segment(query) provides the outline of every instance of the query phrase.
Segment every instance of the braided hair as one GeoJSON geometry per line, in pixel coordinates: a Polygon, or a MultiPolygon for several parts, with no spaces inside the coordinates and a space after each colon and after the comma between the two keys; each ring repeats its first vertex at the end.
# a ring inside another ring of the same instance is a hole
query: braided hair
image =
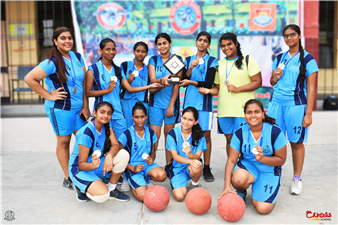
{"type": "Polygon", "coordinates": [[[219,41],[221,45],[221,41],[224,40],[230,40],[236,45],[237,43],[236,50],[237,48],[237,53],[238,57],[236,61],[235,62],[235,66],[240,70],[242,70],[242,62],[244,58],[240,48],[240,44],[237,40],[237,36],[235,34],[228,32],[222,35],[219,41]]]}
{"type": "Polygon", "coordinates": [[[65,27],[59,27],[55,29],[53,33],[53,45],[51,50],[48,56],[49,60],[48,63],[53,59],[51,58],[55,57],[57,61],[58,69],[58,73],[59,81],[61,84],[65,84],[68,79],[66,75],[66,74],[70,75],[66,68],[66,65],[63,59],[63,57],[61,53],[58,49],[54,41],[55,39],[56,41],[61,34],[61,33],[68,32],[70,33],[73,38],[73,36],[72,32],[69,28],[65,27]]]}
{"type": "MultiPolygon", "coordinates": [[[[108,153],[112,145],[109,136],[110,138],[110,127],[109,122],[106,124],[104,124],[105,131],[105,135],[106,137],[104,145],[103,154],[104,154],[108,153]]],[[[101,102],[99,102],[95,107],[94,111],[97,112],[101,107],[106,105],[107,106],[111,108],[113,114],[114,110],[114,109],[111,103],[104,101],[101,102]]]]}
{"type": "MultiPolygon", "coordinates": [[[[107,43],[111,42],[116,46],[115,42],[110,38],[106,38],[102,40],[101,39],[100,45],[100,49],[103,50],[107,43]]],[[[122,80],[122,76],[119,70],[119,67],[115,65],[114,61],[112,59],[112,64],[114,68],[115,74],[120,81],[122,80]]],[[[98,61],[102,59],[102,56],[101,56],[98,61]]]]}
{"type": "Polygon", "coordinates": [[[257,104],[261,109],[264,115],[264,117],[263,122],[267,122],[271,124],[275,124],[275,119],[271,117],[270,117],[265,113],[263,105],[259,100],[255,99],[251,99],[247,101],[244,106],[244,115],[246,112],[246,110],[249,105],[253,104],[257,104]]]}
{"type": "MultiPolygon", "coordinates": [[[[201,135],[203,132],[199,124],[198,123],[192,127],[192,144],[195,148],[196,147],[202,137],[202,135],[201,135]]],[[[195,121],[198,120],[198,115],[199,117],[198,111],[193,107],[188,107],[184,109],[182,113],[182,117],[186,112],[191,112],[193,114],[195,121]]]]}
{"type": "MultiPolygon", "coordinates": [[[[301,39],[299,39],[299,47],[300,55],[299,59],[301,63],[300,62],[299,72],[300,70],[299,77],[300,83],[303,83],[306,77],[305,75],[306,71],[306,69],[304,65],[304,51],[303,47],[301,43],[301,39]]],[[[299,26],[294,24],[289,24],[291,25],[287,25],[283,30],[283,36],[285,32],[288,29],[294,30],[298,35],[301,35],[301,32],[299,26]]]]}

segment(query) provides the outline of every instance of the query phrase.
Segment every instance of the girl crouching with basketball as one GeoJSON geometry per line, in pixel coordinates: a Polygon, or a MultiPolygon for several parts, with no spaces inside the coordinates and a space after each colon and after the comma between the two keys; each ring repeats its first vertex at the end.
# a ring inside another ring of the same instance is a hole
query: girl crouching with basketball
{"type": "Polygon", "coordinates": [[[151,129],[145,126],[147,118],[147,110],[142,102],[137,102],[132,110],[132,118],[135,124],[122,133],[119,139],[120,144],[127,150],[130,156],[130,161],[123,175],[126,180],[132,188],[132,193],[138,201],[143,202],[144,195],[147,189],[147,185],[151,179],[158,182],[163,182],[166,178],[166,173],[163,168],[154,162],[155,154],[154,145],[158,140],[155,132],[151,129]]]}
{"type": "Polygon", "coordinates": [[[245,200],[247,192],[246,190],[252,183],[252,203],[258,213],[263,214],[268,214],[273,210],[280,190],[281,180],[281,166],[285,163],[286,157],[286,146],[287,142],[283,133],[279,127],[274,124],[274,119],[267,116],[264,111],[262,103],[254,99],[247,101],[244,107],[245,119],[247,123],[235,131],[232,138],[230,146],[230,152],[225,169],[225,186],[219,198],[219,199],[225,194],[229,192],[233,192],[231,188],[231,183],[236,190],[238,194],[245,200]]]}
{"type": "Polygon", "coordinates": [[[112,129],[109,125],[114,109],[110,103],[104,101],[97,104],[94,111],[94,119],[78,131],[73,152],[70,158],[69,165],[69,173],[76,192],[76,196],[79,201],[84,202],[88,200],[88,198],[98,203],[102,203],[108,200],[108,199],[120,201],[128,201],[130,197],[119,191],[116,187],[118,180],[127,166],[129,159],[129,154],[123,149],[120,150],[118,142],[112,129]],[[101,180],[104,178],[109,178],[108,186],[101,180]]]}
{"type": "Polygon", "coordinates": [[[169,131],[167,138],[166,149],[171,152],[173,159],[169,166],[170,181],[174,196],[177,201],[183,201],[187,193],[187,180],[191,180],[191,187],[193,188],[198,187],[199,179],[202,173],[202,163],[201,156],[202,152],[206,151],[207,149],[206,141],[200,126],[198,123],[198,111],[192,107],[188,107],[184,109],[181,118],[181,126],[173,129],[169,131]]]}

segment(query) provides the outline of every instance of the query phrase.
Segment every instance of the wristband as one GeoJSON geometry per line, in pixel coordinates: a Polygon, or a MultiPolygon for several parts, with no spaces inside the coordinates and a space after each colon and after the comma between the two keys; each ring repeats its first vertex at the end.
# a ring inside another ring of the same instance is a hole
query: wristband
{"type": "Polygon", "coordinates": [[[278,80],[276,80],[277,76],[276,75],[273,79],[276,84],[278,80]]]}
{"type": "Polygon", "coordinates": [[[88,109],[90,107],[84,107],[82,108],[88,109]]]}
{"type": "Polygon", "coordinates": [[[107,92],[110,93],[113,91],[109,91],[109,88],[107,88],[107,92]]]}

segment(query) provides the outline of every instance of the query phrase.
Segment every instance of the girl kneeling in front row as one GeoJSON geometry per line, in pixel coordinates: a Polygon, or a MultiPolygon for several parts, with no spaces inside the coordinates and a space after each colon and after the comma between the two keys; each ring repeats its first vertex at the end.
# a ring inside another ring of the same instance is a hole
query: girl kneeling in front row
{"type": "Polygon", "coordinates": [[[122,133],[119,139],[120,144],[127,150],[130,156],[130,161],[123,175],[126,180],[132,188],[132,193],[138,201],[143,202],[144,194],[151,179],[158,182],[163,182],[166,178],[166,173],[163,168],[154,162],[155,154],[154,145],[158,140],[155,132],[151,129],[145,126],[147,118],[147,110],[142,102],[137,102],[132,110],[132,118],[135,124],[122,133]]]}
{"type": "Polygon", "coordinates": [[[202,153],[207,150],[206,141],[200,126],[198,123],[198,111],[192,107],[188,107],[182,112],[181,122],[181,126],[173,129],[169,131],[167,138],[166,149],[171,152],[173,159],[169,166],[169,173],[171,180],[171,185],[173,192],[173,194],[177,201],[183,201],[185,196],[187,193],[187,180],[192,180],[191,185],[192,188],[198,187],[199,179],[202,173],[202,159],[200,158],[202,153]]]}
{"type": "Polygon", "coordinates": [[[287,141],[281,129],[276,125],[274,125],[274,119],[267,116],[264,111],[262,103],[254,99],[247,101],[244,107],[245,119],[247,123],[242,126],[235,131],[231,141],[229,155],[225,169],[225,186],[219,198],[228,192],[233,192],[231,188],[231,183],[241,197],[245,200],[246,194],[246,190],[252,183],[252,203],[258,213],[263,214],[268,214],[273,210],[280,190],[281,180],[281,166],[285,163],[286,157],[286,147],[287,141]]]}
{"type": "Polygon", "coordinates": [[[94,112],[94,119],[79,130],[76,136],[76,142],[69,163],[69,171],[70,177],[74,185],[73,186],[76,192],[76,196],[79,201],[84,202],[88,200],[88,198],[98,203],[102,203],[108,200],[108,199],[120,201],[128,201],[129,197],[117,189],[116,187],[118,180],[128,164],[129,158],[129,154],[124,150],[120,148],[112,128],[109,127],[109,123],[114,110],[111,104],[107,102],[101,102],[96,105],[94,112]],[[108,186],[101,180],[104,178],[110,178],[109,181],[108,186]]]}

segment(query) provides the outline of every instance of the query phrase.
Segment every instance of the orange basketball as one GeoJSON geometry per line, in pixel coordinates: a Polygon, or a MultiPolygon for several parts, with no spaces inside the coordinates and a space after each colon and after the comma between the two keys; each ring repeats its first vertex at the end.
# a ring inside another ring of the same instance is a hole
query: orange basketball
{"type": "Polygon", "coordinates": [[[195,188],[191,190],[190,190],[186,196],[185,201],[185,203],[190,212],[194,213],[195,214],[203,214],[207,212],[211,206],[212,200],[210,194],[205,189],[201,188],[195,188]]]}
{"type": "Polygon", "coordinates": [[[164,210],[167,206],[169,204],[170,198],[169,192],[162,186],[158,185],[155,185],[146,190],[144,197],[144,203],[149,210],[156,212],[164,210]]]}
{"type": "Polygon", "coordinates": [[[230,222],[234,222],[237,221],[243,217],[246,207],[244,200],[238,195],[230,192],[224,195],[218,200],[217,209],[220,216],[225,220],[230,222]]]}

